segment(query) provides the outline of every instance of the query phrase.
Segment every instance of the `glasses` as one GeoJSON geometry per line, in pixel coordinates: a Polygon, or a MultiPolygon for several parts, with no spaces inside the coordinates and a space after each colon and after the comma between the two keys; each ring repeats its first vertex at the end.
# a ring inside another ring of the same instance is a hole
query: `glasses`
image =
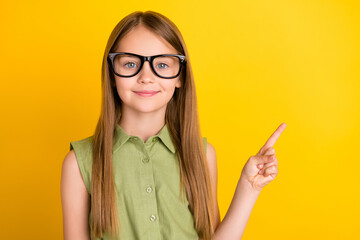
{"type": "Polygon", "coordinates": [[[173,54],[165,54],[150,56],[146,56],[138,55],[133,53],[121,52],[114,52],[108,54],[108,58],[111,63],[112,69],[117,76],[124,77],[132,77],[139,73],[143,66],[145,61],[149,61],[152,70],[158,77],[162,78],[169,79],[177,77],[180,73],[182,66],[185,62],[185,56],[181,55],[173,54]]]}

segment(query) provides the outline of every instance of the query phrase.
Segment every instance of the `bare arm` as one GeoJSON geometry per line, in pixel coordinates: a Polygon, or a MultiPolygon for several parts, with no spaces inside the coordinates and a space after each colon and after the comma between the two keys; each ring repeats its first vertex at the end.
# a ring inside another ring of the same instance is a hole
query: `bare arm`
{"type": "Polygon", "coordinates": [[[210,174],[210,178],[212,187],[213,200],[214,204],[214,211],[215,209],[214,216],[215,219],[214,232],[220,223],[220,215],[217,198],[217,178],[218,180],[217,173],[217,161],[215,148],[208,141],[207,144],[207,154],[206,152],[208,164],[210,174]]]}
{"type": "MultiPolygon", "coordinates": [[[[217,160],[215,148],[208,142],[207,145],[207,158],[213,190],[213,195],[215,206],[215,213],[214,213],[216,222],[215,227],[215,233],[213,236],[214,240],[222,240],[241,239],[243,234],[252,210],[260,191],[252,191],[248,183],[239,180],[233,199],[227,213],[222,221],[220,221],[220,215],[218,206],[217,195],[217,160]]],[[[201,238],[198,240],[202,240],[201,238]]]]}
{"type": "Polygon", "coordinates": [[[246,226],[252,210],[259,195],[261,191],[256,191],[252,190],[248,184],[240,179],[238,182],[236,190],[233,198],[229,208],[222,222],[221,222],[214,235],[214,240],[221,240],[226,239],[230,240],[234,239],[239,240],[242,238],[246,226]]]}
{"type": "Polygon", "coordinates": [[[282,123],[270,137],[264,145],[255,156],[251,156],[245,165],[242,171],[241,176],[238,182],[235,193],[227,213],[222,222],[220,223],[213,236],[214,240],[240,240],[242,237],[252,210],[259,195],[263,187],[275,179],[278,173],[278,161],[275,155],[275,151],[273,147],[279,137],[286,127],[286,123],[282,123]]]}
{"type": "Polygon", "coordinates": [[[89,231],[89,223],[90,197],[87,191],[80,172],[74,151],[75,150],[71,150],[66,156],[64,160],[62,165],[61,186],[61,195],[63,218],[63,228],[64,240],[90,240],[89,231]]]}

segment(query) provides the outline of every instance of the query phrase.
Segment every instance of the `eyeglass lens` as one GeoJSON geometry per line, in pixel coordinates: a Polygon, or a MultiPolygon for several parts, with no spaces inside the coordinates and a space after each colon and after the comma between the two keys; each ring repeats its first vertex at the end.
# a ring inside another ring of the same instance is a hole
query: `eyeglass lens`
{"type": "MultiPolygon", "coordinates": [[[[164,77],[173,77],[177,75],[179,71],[180,65],[180,59],[174,56],[161,56],[153,59],[153,67],[157,74],[164,77]]],[[[141,59],[137,56],[122,54],[124,55],[116,55],[114,59],[114,67],[117,74],[124,76],[131,76],[137,72],[141,64],[141,59]]]]}

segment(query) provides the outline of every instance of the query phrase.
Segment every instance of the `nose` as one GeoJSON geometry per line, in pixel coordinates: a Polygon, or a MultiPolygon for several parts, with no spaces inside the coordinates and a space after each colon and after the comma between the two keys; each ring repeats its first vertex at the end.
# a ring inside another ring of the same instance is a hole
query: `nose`
{"type": "Polygon", "coordinates": [[[149,61],[145,61],[142,67],[142,68],[139,73],[139,81],[143,83],[148,82],[153,82],[154,80],[155,75],[152,70],[149,61]]]}

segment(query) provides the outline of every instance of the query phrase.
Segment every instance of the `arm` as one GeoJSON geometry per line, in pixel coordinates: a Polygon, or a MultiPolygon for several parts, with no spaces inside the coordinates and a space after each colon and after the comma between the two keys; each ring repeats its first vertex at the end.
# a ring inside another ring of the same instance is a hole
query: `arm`
{"type": "Polygon", "coordinates": [[[89,231],[89,221],[90,199],[89,195],[87,191],[80,172],[74,150],[71,150],[66,156],[64,160],[62,165],[61,186],[61,196],[63,216],[63,231],[65,240],[90,240],[89,231]]]}
{"type": "Polygon", "coordinates": [[[219,240],[226,239],[230,240],[234,239],[241,239],[245,230],[247,223],[254,205],[261,191],[256,191],[252,190],[248,184],[240,179],[238,182],[236,190],[233,198],[229,208],[222,222],[221,222],[214,235],[214,240],[219,240]]]}
{"type": "Polygon", "coordinates": [[[244,181],[239,181],[237,186],[236,191],[228,211],[223,220],[224,221],[220,221],[220,215],[218,206],[217,195],[217,160],[215,148],[208,142],[207,145],[207,158],[213,190],[213,195],[215,206],[215,213],[214,213],[216,222],[215,227],[215,233],[213,236],[214,240],[220,240],[224,239],[228,240],[235,239],[241,239],[243,234],[251,212],[254,205],[260,192],[261,191],[253,191],[249,185],[244,181]]]}
{"type": "Polygon", "coordinates": [[[246,163],[241,173],[241,175],[237,185],[235,193],[227,213],[223,220],[218,227],[213,236],[214,240],[240,240],[242,237],[253,207],[263,187],[275,179],[278,173],[278,161],[275,155],[274,145],[281,134],[286,127],[286,123],[282,123],[270,137],[265,144],[255,156],[251,156],[246,163]]]}
{"type": "Polygon", "coordinates": [[[207,143],[207,153],[206,153],[209,171],[210,173],[210,177],[212,189],[213,198],[214,206],[214,217],[215,221],[214,228],[214,233],[220,223],[220,215],[217,198],[217,178],[218,180],[217,173],[217,161],[215,148],[208,141],[207,143]]]}

